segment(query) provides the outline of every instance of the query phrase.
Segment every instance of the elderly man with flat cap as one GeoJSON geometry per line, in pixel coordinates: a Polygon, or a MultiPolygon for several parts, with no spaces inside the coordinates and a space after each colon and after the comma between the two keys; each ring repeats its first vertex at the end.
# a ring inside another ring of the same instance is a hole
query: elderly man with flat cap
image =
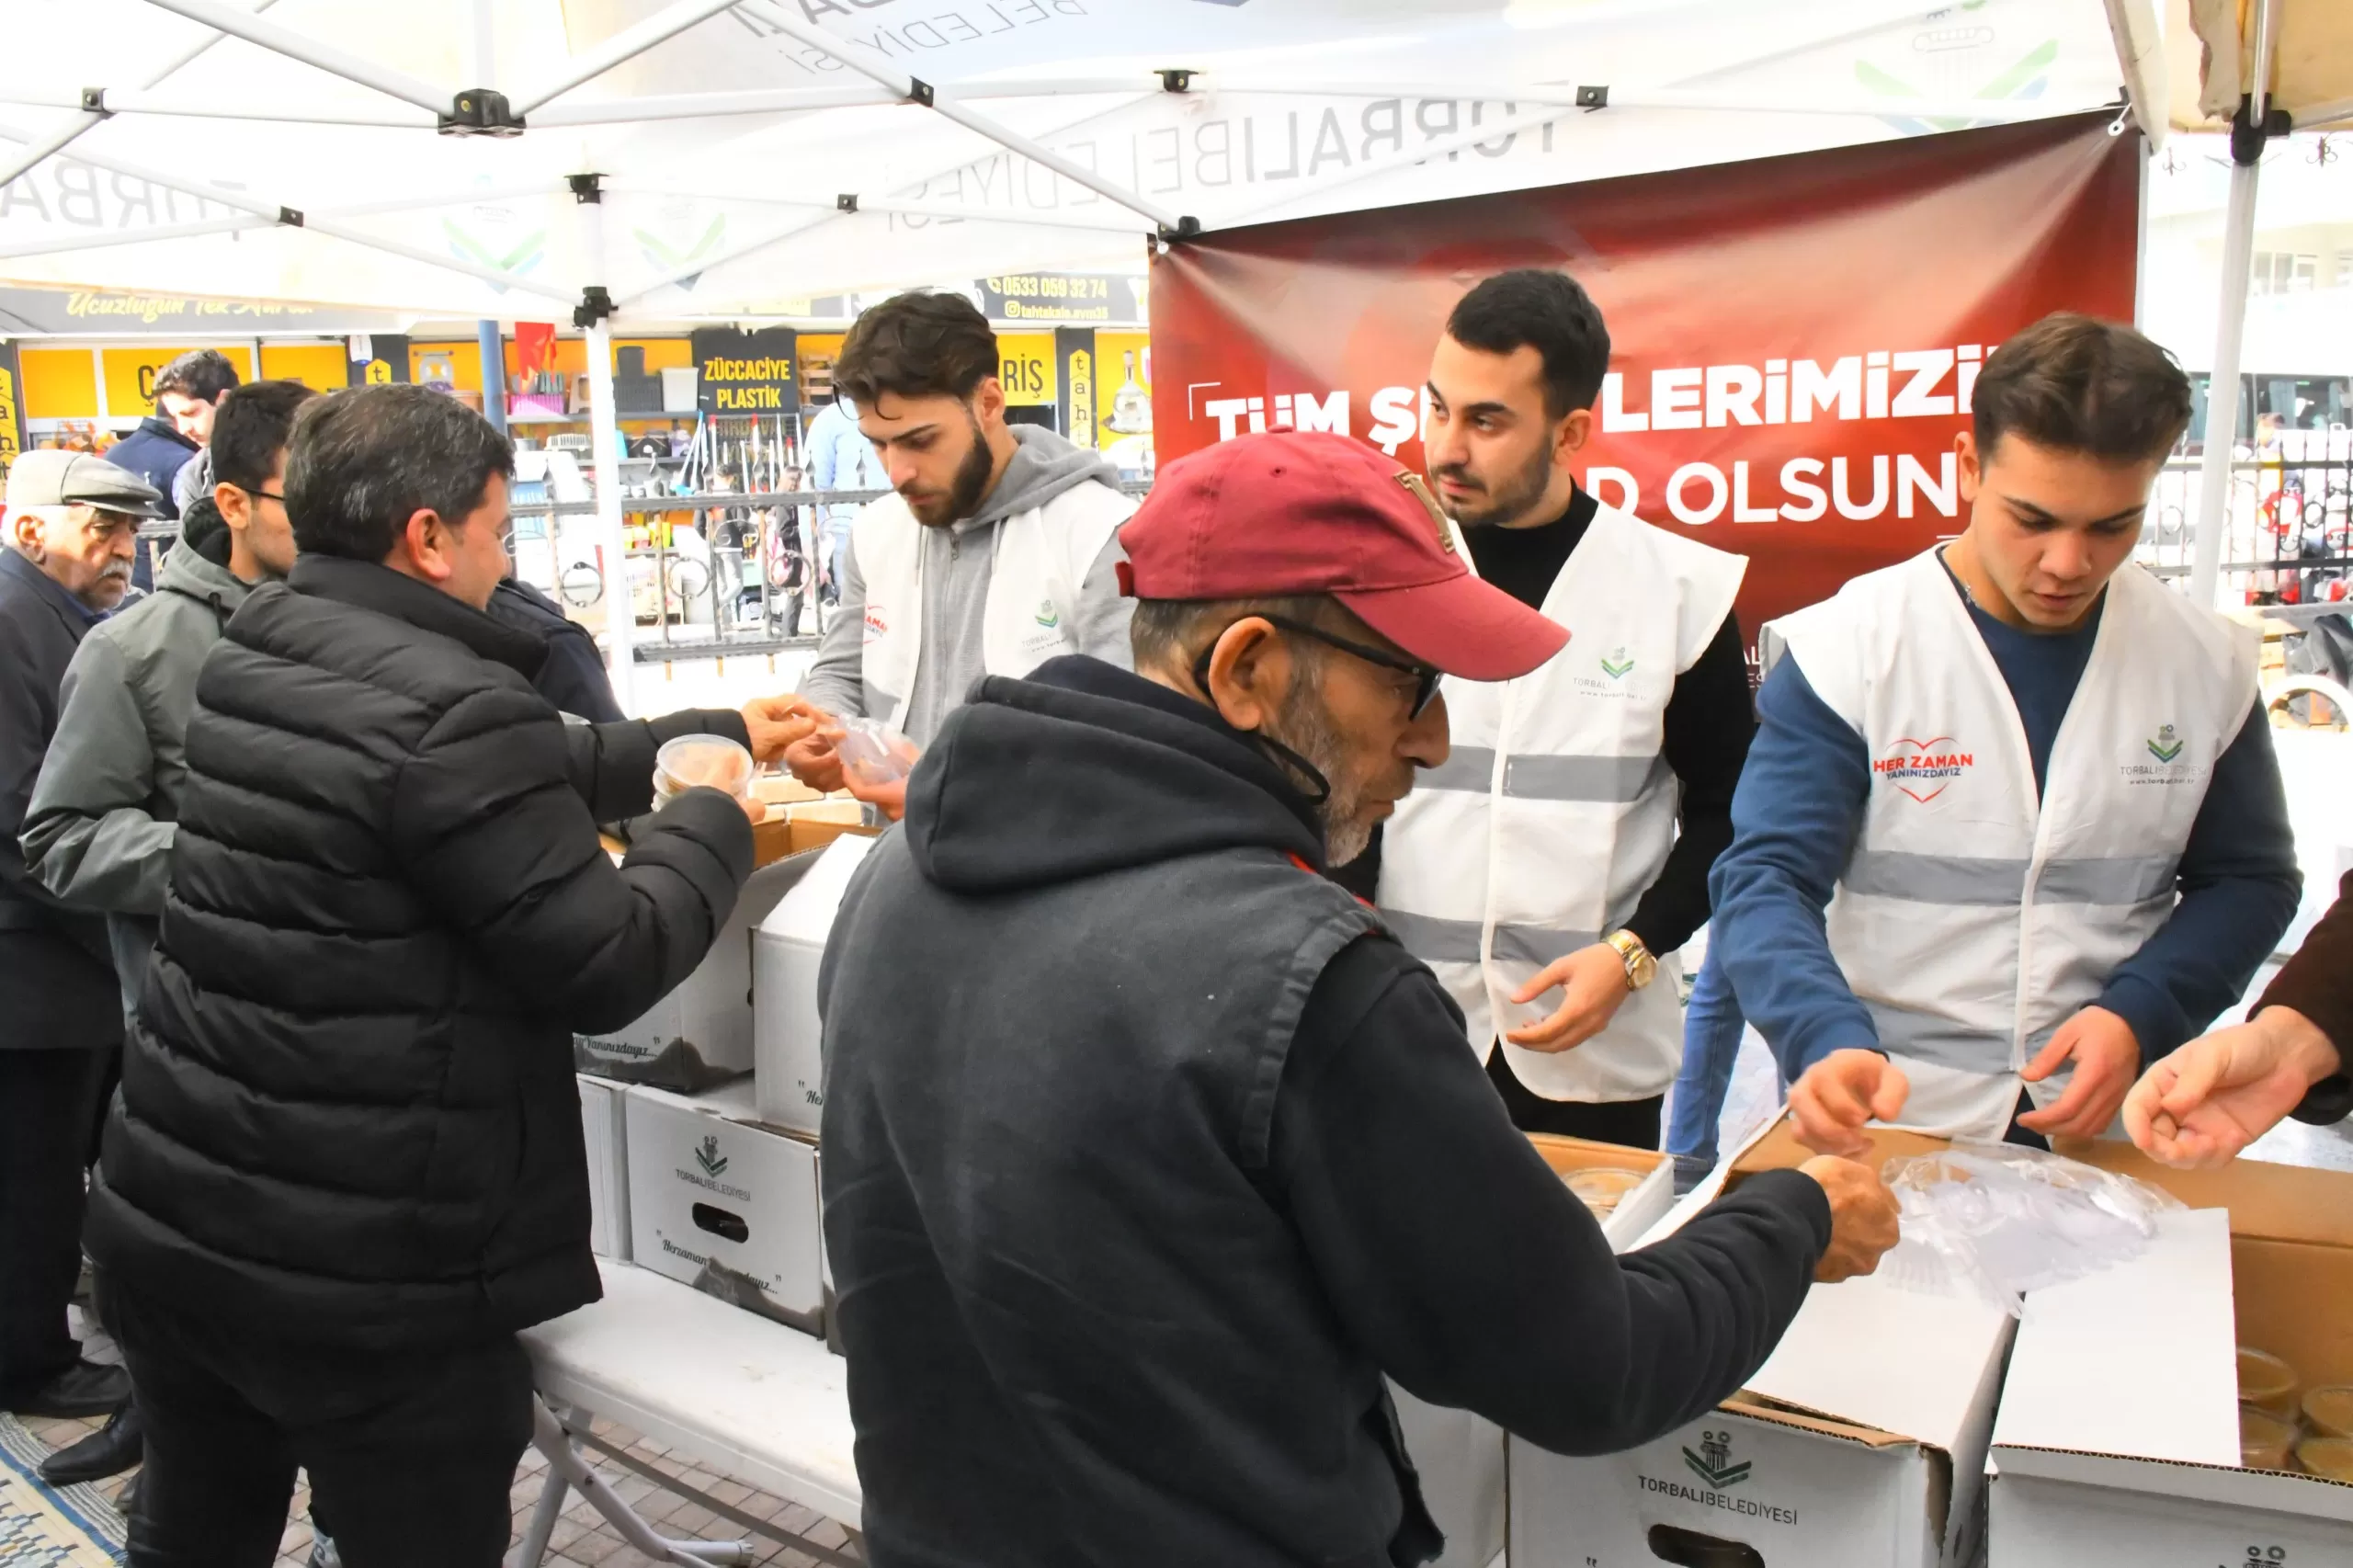
{"type": "Polygon", "coordinates": [[[1872,1172],[1835,1159],[1755,1178],[1658,1245],[1621,1257],[1518,1131],[1470,1052],[1456,1004],[1368,907],[1325,877],[1449,749],[1438,677],[1514,678],[1561,650],[1563,629],[1467,572],[1418,478],[1344,437],[1281,434],[1241,438],[1172,464],[1123,534],[1135,674],[1076,654],[978,683],[912,774],[904,824],[871,850],[840,911],[821,984],[828,1068],[822,1175],[871,1562],[879,1568],[1119,1563],[1124,1568],[1415,1564],[1441,1546],[1401,1441],[1384,1379],[1559,1451],[1603,1452],[1635,1445],[1710,1410],[1762,1363],[1815,1280],[1868,1271],[1895,1235],[1893,1202],[1872,1172]]]}
{"type": "Polygon", "coordinates": [[[120,602],[131,584],[138,521],[162,515],[159,492],[124,470],[87,454],[40,450],[20,454],[9,469],[0,525],[0,1410],[24,1415],[78,1416],[109,1414],[129,1396],[122,1369],[85,1361],[68,1327],[67,1308],[79,1271],[85,1169],[92,1157],[98,1094],[123,1028],[103,917],[67,911],[29,875],[17,837],[41,762],[57,725],[61,681],[84,635],[120,602]]]}

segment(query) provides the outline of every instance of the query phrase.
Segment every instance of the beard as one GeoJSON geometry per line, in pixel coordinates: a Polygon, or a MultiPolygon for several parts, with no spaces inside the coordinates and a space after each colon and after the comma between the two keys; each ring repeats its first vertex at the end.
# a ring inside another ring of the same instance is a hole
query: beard
{"type": "MultiPolygon", "coordinates": [[[[1540,502],[1551,482],[1553,465],[1549,449],[1540,449],[1526,466],[1504,476],[1497,484],[1483,489],[1467,499],[1450,501],[1442,488],[1436,492],[1442,504],[1449,504],[1456,508],[1449,515],[1460,527],[1475,528],[1498,525],[1524,517],[1540,502]]],[[[1433,480],[1450,479],[1460,483],[1479,482],[1463,465],[1442,465],[1430,472],[1433,480]]]]}
{"type": "MultiPolygon", "coordinates": [[[[1369,846],[1373,824],[1365,816],[1366,780],[1350,778],[1347,771],[1347,748],[1340,729],[1317,692],[1313,665],[1303,662],[1296,670],[1288,701],[1266,734],[1298,754],[1319,774],[1328,793],[1316,810],[1324,835],[1327,864],[1334,866],[1348,864],[1363,854],[1369,846]]],[[[1313,794],[1316,780],[1300,778],[1296,766],[1278,756],[1278,764],[1303,788],[1313,794]]]]}
{"type": "Polygon", "coordinates": [[[977,419],[967,409],[971,443],[944,496],[919,502],[908,497],[909,509],[921,526],[943,528],[972,515],[984,498],[995,461],[977,419]]]}

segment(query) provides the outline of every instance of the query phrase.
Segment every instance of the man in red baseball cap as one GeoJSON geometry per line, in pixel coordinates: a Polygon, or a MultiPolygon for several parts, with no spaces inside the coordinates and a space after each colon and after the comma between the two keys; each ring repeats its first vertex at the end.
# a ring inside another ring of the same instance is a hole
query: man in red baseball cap
{"type": "Polygon", "coordinates": [[[1868,1271],[1895,1237],[1895,1206],[1871,1172],[1838,1159],[1755,1177],[1659,1245],[1624,1261],[1520,1133],[1461,1043],[1461,1015],[1372,911],[1324,876],[1448,749],[1438,675],[1509,679],[1556,653],[1565,631],[1466,572],[1419,480],[1344,437],[1282,434],[1238,439],[1172,464],[1124,531],[1136,674],[1077,656],[978,683],[909,779],[904,826],[870,850],[835,920],[821,984],[828,1067],[821,1170],[871,1562],[880,1568],[1119,1562],[1122,1568],[1420,1563],[1440,1549],[1384,1380],[1562,1451],[1601,1452],[1642,1443],[1710,1410],[1761,1365],[1814,1280],[1868,1271]]]}

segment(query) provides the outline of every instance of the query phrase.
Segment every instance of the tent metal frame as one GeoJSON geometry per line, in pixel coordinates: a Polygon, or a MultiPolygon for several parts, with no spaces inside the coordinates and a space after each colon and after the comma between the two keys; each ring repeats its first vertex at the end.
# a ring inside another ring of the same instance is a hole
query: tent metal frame
{"type": "Polygon", "coordinates": [[[2281,0],[2262,0],[2255,15],[2253,74],[2241,112],[2245,121],[2232,136],[2233,165],[2227,194],[2216,346],[2211,373],[2188,597],[2195,605],[2215,606],[2228,513],[2240,397],[2240,374],[2247,291],[2250,280],[2261,158],[2268,135],[2268,89],[2279,45],[2281,0]]]}
{"type": "MultiPolygon", "coordinates": [[[[145,0],[210,31],[138,87],[12,97],[74,111],[48,131],[24,137],[25,151],[0,169],[0,186],[61,152],[114,114],[184,116],[423,130],[428,123],[396,108],[224,110],[157,91],[171,75],[229,37],[358,85],[429,116],[435,132],[515,135],[548,129],[906,104],[919,107],[1129,212],[1164,240],[1199,234],[1202,223],[1065,156],[972,106],[990,98],[1085,97],[1208,90],[1223,94],[1456,99],[1510,106],[1514,113],[1308,184],[1233,223],[1324,199],[1352,183],[1607,108],[1918,118],[1986,122],[2037,118],[2052,111],[2041,103],[1798,97],[1708,85],[1706,81],[1824,40],[1782,39],[1759,58],[1719,63],[1694,83],[1635,85],[1388,83],[1305,87],[1263,77],[1224,83],[1188,68],[1119,76],[933,85],[911,74],[871,48],[827,31],[776,0],[676,0],[505,98],[500,94],[494,0],[472,0],[466,61],[472,85],[453,91],[358,56],[264,16],[276,1],[145,0]],[[654,96],[598,101],[560,101],[636,58],[739,6],[779,32],[836,61],[866,84],[654,96]]],[[[582,294],[353,229],[342,219],[483,200],[483,193],[461,191],[319,214],[78,150],[86,164],[223,207],[243,216],[0,252],[0,259],[295,225],[415,264],[570,306],[587,336],[600,533],[619,571],[607,636],[616,685],[625,697],[633,672],[631,616],[619,490],[608,318],[688,278],[730,265],[827,223],[862,213],[1041,226],[1097,234],[1127,232],[1131,224],[1093,212],[1078,218],[864,193],[803,201],[791,197],[729,198],[751,205],[809,210],[776,228],[613,297],[607,271],[605,190],[597,175],[573,175],[587,284],[582,294]]],[[[1892,0],[1882,7],[1842,14],[1829,39],[1870,31],[1917,8],[1915,0],[1892,0]]],[[[2110,0],[2130,9],[2146,0],[2110,0]]]]}

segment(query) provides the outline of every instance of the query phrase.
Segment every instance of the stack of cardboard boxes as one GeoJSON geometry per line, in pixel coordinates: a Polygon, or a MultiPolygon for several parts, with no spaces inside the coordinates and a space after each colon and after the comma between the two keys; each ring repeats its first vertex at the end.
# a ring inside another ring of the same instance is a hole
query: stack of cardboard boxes
{"type": "MultiPolygon", "coordinates": [[[[2244,1162],[2212,1174],[2169,1172],[2120,1143],[2104,1142],[2067,1153],[2172,1192],[2192,1207],[2167,1218],[2143,1257],[2029,1296],[2023,1323],[1982,1303],[1908,1291],[1874,1278],[1814,1289],[1791,1329],[1746,1389],[1707,1415],[1629,1454],[1572,1460],[1512,1441],[1507,1469],[1511,1568],[1620,1568],[1671,1562],[1696,1568],[2067,1568],[2125,1562],[2140,1568],[2301,1568],[2353,1562],[2353,1485],[2240,1467],[2236,1345],[2274,1347],[2312,1384],[2353,1381],[2353,1176],[2244,1162]]],[[[1723,1186],[1808,1157],[1783,1124],[1733,1160],[1723,1186]]],[[[1874,1135],[1873,1164],[1943,1147],[1938,1141],[1885,1131],[1874,1135]]],[[[1713,1194],[1704,1187],[1652,1233],[1664,1233],[1713,1194]]]]}
{"type": "Polygon", "coordinates": [[[817,1131],[822,1101],[814,978],[834,912],[875,830],[854,801],[821,801],[788,783],[756,834],[757,865],[720,938],[696,971],[641,1018],[614,1034],[574,1040],[594,1210],[593,1246],[602,1256],[679,1279],[737,1305],[812,1334],[824,1333],[826,1295],[819,1211],[817,1131]]]}

